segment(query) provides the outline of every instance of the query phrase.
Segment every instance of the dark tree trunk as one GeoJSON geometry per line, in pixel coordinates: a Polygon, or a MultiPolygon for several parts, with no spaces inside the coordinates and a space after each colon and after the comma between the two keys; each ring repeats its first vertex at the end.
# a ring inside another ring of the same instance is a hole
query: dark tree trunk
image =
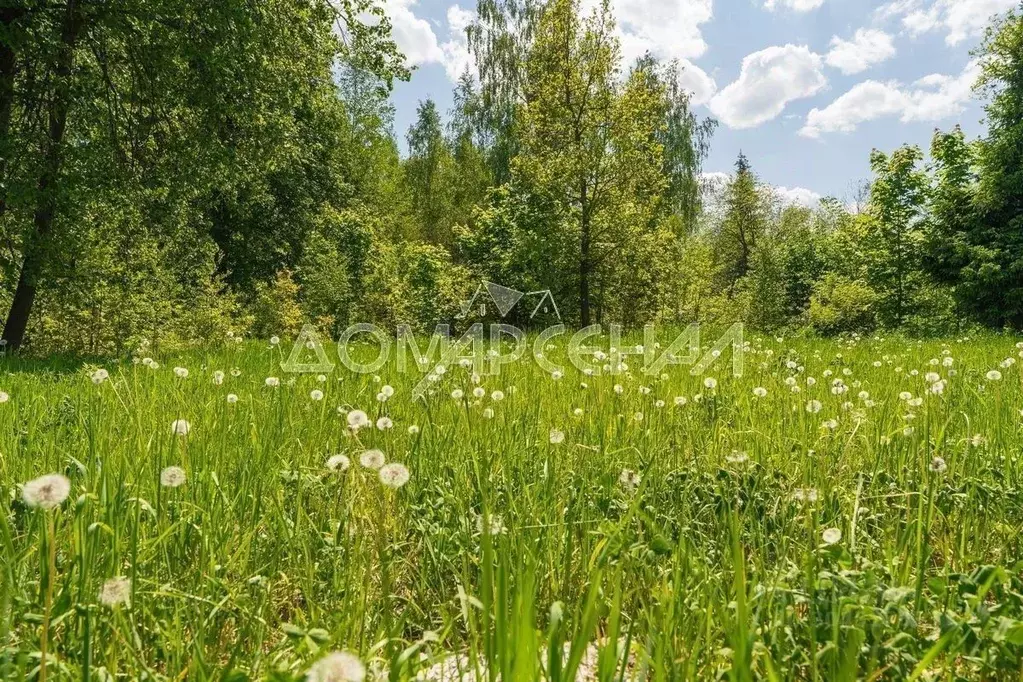
{"type": "Polygon", "coordinates": [[[0,218],[7,212],[7,193],[6,189],[9,184],[7,177],[8,160],[10,152],[10,123],[12,114],[14,97],[14,84],[17,67],[15,48],[10,39],[14,24],[26,11],[22,8],[1,8],[0,13],[0,30],[5,39],[0,39],[0,218]]]}
{"type": "Polygon", "coordinates": [[[54,69],[55,87],[49,110],[49,121],[44,158],[38,184],[38,196],[32,231],[24,245],[24,258],[17,286],[2,337],[14,349],[22,344],[36,295],[38,278],[44,266],[57,203],[56,191],[62,158],[63,144],[71,98],[71,82],[75,47],[81,25],[81,17],[77,0],[67,0],[61,38],[61,46],[54,69]]]}
{"type": "Polygon", "coordinates": [[[589,209],[587,201],[587,186],[584,181],[581,185],[581,232],[580,255],[580,316],[581,326],[585,327],[590,325],[591,314],[590,309],[590,297],[589,284],[591,264],[590,251],[590,222],[589,209]]]}

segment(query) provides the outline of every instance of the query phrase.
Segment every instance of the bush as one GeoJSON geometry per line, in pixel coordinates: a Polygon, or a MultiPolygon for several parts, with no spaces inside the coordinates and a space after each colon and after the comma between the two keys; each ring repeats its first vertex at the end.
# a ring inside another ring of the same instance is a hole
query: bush
{"type": "Polygon", "coordinates": [[[832,273],[815,283],[809,311],[810,324],[817,332],[828,335],[833,335],[845,332],[869,332],[876,326],[877,320],[875,307],[879,297],[871,287],[861,280],[854,280],[832,273]]]}

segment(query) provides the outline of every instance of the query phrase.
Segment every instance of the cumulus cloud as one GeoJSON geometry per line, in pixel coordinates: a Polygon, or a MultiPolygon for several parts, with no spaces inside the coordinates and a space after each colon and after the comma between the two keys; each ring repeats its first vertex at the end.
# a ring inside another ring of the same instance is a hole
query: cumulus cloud
{"type": "Polygon", "coordinates": [[[456,5],[449,7],[446,17],[449,37],[444,43],[440,42],[430,22],[416,15],[417,0],[385,0],[384,9],[392,23],[392,35],[398,47],[405,56],[407,65],[412,67],[431,64],[442,65],[450,80],[454,81],[468,68],[473,70],[474,64],[468,49],[466,29],[475,17],[475,13],[456,5]]]}
{"type": "Polygon", "coordinates": [[[813,109],[808,115],[800,135],[816,139],[825,133],[854,131],[861,123],[881,118],[898,116],[902,122],[933,121],[957,115],[963,111],[965,103],[970,99],[973,85],[980,73],[979,63],[971,61],[959,76],[933,74],[920,79],[907,87],[896,81],[881,82],[870,80],[859,83],[823,109],[813,109]]]}
{"type": "Polygon", "coordinates": [[[817,207],[823,196],[809,189],[801,187],[788,188],[788,187],[779,186],[773,188],[776,195],[783,205],[792,205],[813,208],[817,207]]]}
{"type": "Polygon", "coordinates": [[[826,86],[827,81],[822,72],[822,58],[805,47],[788,44],[784,46],[773,46],[746,56],[743,60],[739,78],[721,90],[710,102],[710,109],[720,120],[730,127],[739,129],[755,127],[779,116],[789,102],[814,95],[826,86]]]}
{"type": "MultiPolygon", "coordinates": [[[[724,210],[724,192],[732,178],[732,174],[724,172],[706,172],[701,174],[701,192],[705,210],[710,213],[719,213],[724,210]]],[[[815,208],[823,197],[815,191],[802,187],[769,186],[768,190],[773,193],[783,207],[792,205],[815,208]]]]}
{"type": "Polygon", "coordinates": [[[417,0],[385,0],[384,10],[392,22],[392,35],[398,47],[406,57],[406,63],[411,67],[429,63],[439,63],[443,57],[437,38],[429,22],[415,15],[414,9],[417,0]]]}
{"type": "Polygon", "coordinates": [[[476,14],[457,5],[452,5],[447,12],[447,19],[450,39],[441,45],[443,56],[442,62],[449,80],[454,82],[467,70],[475,75],[475,63],[468,48],[467,29],[475,19],[476,14]]]}
{"type": "MultiPolygon", "coordinates": [[[[612,9],[618,23],[622,45],[623,58],[630,62],[648,52],[661,59],[693,59],[701,56],[708,50],[700,26],[713,18],[713,0],[613,0],[612,9]]],[[[589,4],[594,7],[597,3],[590,0],[589,4]]]]}
{"type": "MultiPolygon", "coordinates": [[[[713,18],[713,0],[612,0],[612,10],[617,21],[617,31],[624,63],[629,65],[648,53],[662,61],[677,60],[683,69],[681,80],[684,87],[692,92],[694,104],[704,104],[717,92],[717,85],[712,77],[691,61],[705,53],[707,48],[700,26],[713,18]]],[[[583,0],[583,12],[589,12],[599,6],[597,0],[583,0]]]]}
{"type": "Polygon", "coordinates": [[[1010,10],[1016,6],[1018,0],[893,0],[878,8],[875,15],[879,22],[899,18],[902,27],[912,35],[918,35],[933,31],[944,31],[946,44],[955,45],[981,35],[993,16],[1010,10]]]}
{"type": "Polygon", "coordinates": [[[837,36],[833,37],[830,44],[831,48],[825,59],[826,63],[847,75],[861,72],[892,57],[897,53],[891,36],[882,31],[873,29],[858,29],[851,40],[843,40],[837,36]]]}
{"type": "Polygon", "coordinates": [[[783,8],[798,12],[805,12],[817,9],[824,4],[824,0],[764,0],[764,8],[771,11],[777,8],[783,8]]]}

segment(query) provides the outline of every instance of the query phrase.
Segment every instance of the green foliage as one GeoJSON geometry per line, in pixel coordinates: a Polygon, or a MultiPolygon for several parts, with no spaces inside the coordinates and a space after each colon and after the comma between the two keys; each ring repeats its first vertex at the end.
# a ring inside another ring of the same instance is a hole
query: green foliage
{"type": "Polygon", "coordinates": [[[248,308],[252,317],[251,326],[253,333],[262,338],[268,338],[275,335],[281,335],[286,338],[294,337],[300,328],[303,316],[299,303],[299,288],[290,271],[282,269],[269,284],[260,283],[256,285],[252,302],[248,308]]]}
{"type": "Polygon", "coordinates": [[[879,294],[879,320],[886,326],[899,327],[911,312],[914,298],[924,285],[921,266],[923,235],[919,225],[920,213],[926,198],[927,174],[917,166],[923,157],[919,148],[912,146],[902,146],[889,156],[876,150],[871,155],[871,167],[875,175],[870,191],[870,200],[867,212],[871,219],[866,222],[865,266],[869,283],[879,294]]]}
{"type": "Polygon", "coordinates": [[[832,335],[844,332],[868,332],[873,330],[877,323],[877,314],[876,307],[880,297],[868,284],[861,280],[850,280],[838,274],[830,273],[816,283],[809,307],[809,321],[815,330],[823,334],[832,335]]]}

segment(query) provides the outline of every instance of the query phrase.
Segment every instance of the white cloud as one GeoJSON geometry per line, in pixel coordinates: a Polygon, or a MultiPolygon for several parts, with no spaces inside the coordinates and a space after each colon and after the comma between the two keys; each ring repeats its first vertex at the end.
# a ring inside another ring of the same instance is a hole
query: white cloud
{"type": "Polygon", "coordinates": [[[441,45],[443,56],[442,62],[450,81],[455,82],[467,69],[475,75],[475,63],[469,50],[466,29],[472,24],[476,17],[475,13],[464,9],[458,5],[452,5],[447,12],[447,17],[450,39],[441,45]]]}
{"type": "MultiPolygon", "coordinates": [[[[628,64],[648,51],[660,59],[690,59],[702,56],[708,49],[699,26],[713,19],[713,0],[613,0],[612,9],[619,26],[623,56],[628,64]]],[[[596,6],[596,2],[591,0],[587,5],[596,6]]]]}
{"type": "Polygon", "coordinates": [[[384,9],[392,23],[392,35],[398,47],[405,56],[407,65],[411,67],[432,64],[443,66],[449,79],[455,82],[467,68],[475,68],[468,49],[466,28],[475,19],[475,14],[457,5],[450,6],[446,15],[449,39],[441,44],[430,22],[417,16],[414,10],[419,0],[385,0],[384,9]]]}
{"type": "Polygon", "coordinates": [[[822,195],[806,188],[800,187],[789,188],[781,186],[774,187],[775,193],[783,205],[794,205],[809,208],[816,208],[822,198],[822,195]]]}
{"type": "MultiPolygon", "coordinates": [[[[732,174],[724,172],[706,172],[701,174],[701,192],[705,210],[710,213],[719,213],[723,210],[724,194],[728,184],[732,179],[732,174]]],[[[795,205],[810,208],[816,208],[823,196],[815,191],[802,187],[769,186],[770,191],[774,194],[783,206],[795,205]]]]}
{"type": "Polygon", "coordinates": [[[828,65],[838,69],[843,73],[848,75],[861,72],[894,56],[896,52],[892,37],[885,32],[873,29],[858,29],[851,40],[847,41],[835,36],[831,40],[831,48],[825,59],[828,65]]]}
{"type": "Polygon", "coordinates": [[[679,59],[682,70],[679,80],[683,88],[692,93],[692,103],[698,105],[708,103],[717,91],[717,86],[713,78],[697,66],[687,60],[679,59]]]}
{"type": "Polygon", "coordinates": [[[743,60],[739,78],[721,90],[710,102],[710,110],[729,127],[738,129],[755,127],[780,115],[789,102],[814,95],[826,86],[827,81],[821,71],[822,58],[804,46],[789,45],[773,46],[746,56],[743,60]]]}
{"type": "MultiPolygon", "coordinates": [[[[628,66],[647,53],[662,61],[677,60],[683,69],[681,80],[684,87],[692,92],[694,104],[705,104],[718,90],[713,78],[690,60],[705,54],[707,47],[700,26],[713,18],[713,0],[612,0],[612,10],[617,22],[617,32],[624,64],[628,66]]],[[[590,12],[598,6],[597,0],[583,0],[583,12],[590,12]]]]}
{"type": "Polygon", "coordinates": [[[824,4],[824,0],[764,0],[764,8],[770,11],[772,11],[779,7],[789,9],[798,12],[805,12],[817,9],[824,4]]]}
{"type": "Polygon", "coordinates": [[[443,54],[438,44],[437,38],[429,22],[416,16],[413,10],[417,0],[385,0],[384,9],[392,23],[392,35],[398,47],[406,57],[406,63],[410,66],[442,62],[443,54]]]}
{"type": "Polygon", "coordinates": [[[894,0],[882,6],[876,11],[875,16],[879,21],[886,21],[900,16],[902,27],[912,35],[919,35],[932,31],[944,31],[946,44],[955,45],[981,35],[993,16],[1008,11],[1017,5],[1018,0],[894,0]]]}
{"type": "Polygon", "coordinates": [[[902,122],[935,121],[957,115],[963,111],[965,103],[970,99],[973,85],[980,73],[978,62],[972,60],[959,76],[933,74],[920,79],[907,88],[896,81],[881,82],[870,80],[858,84],[823,109],[814,109],[808,114],[804,128],[799,133],[805,137],[818,138],[824,133],[854,131],[861,123],[885,117],[898,116],[902,122]]]}

